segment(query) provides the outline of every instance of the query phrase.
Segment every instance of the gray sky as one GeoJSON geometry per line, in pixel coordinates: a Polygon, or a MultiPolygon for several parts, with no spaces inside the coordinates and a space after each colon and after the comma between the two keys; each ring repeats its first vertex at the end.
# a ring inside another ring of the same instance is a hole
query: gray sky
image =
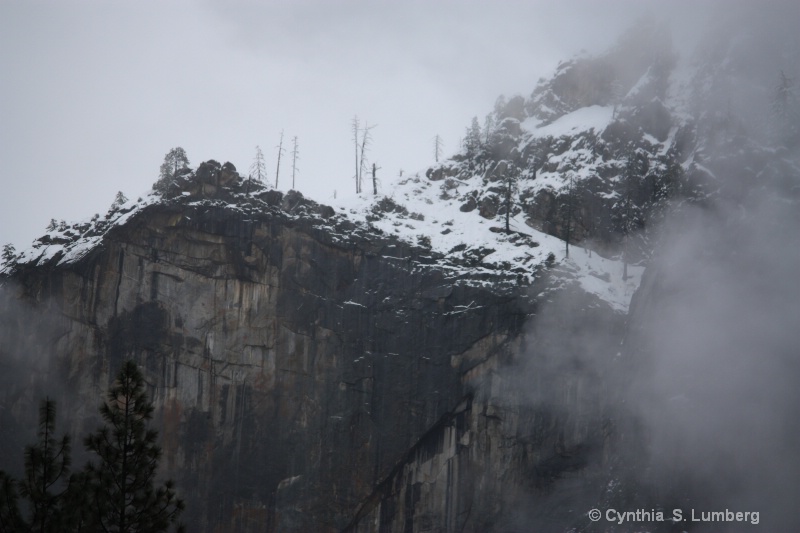
{"type": "MultiPolygon", "coordinates": [[[[362,1],[168,2],[34,1],[0,0],[0,161],[3,167],[0,200],[0,244],[11,242],[20,250],[41,234],[51,218],[75,221],[106,211],[118,190],[134,198],[150,190],[166,151],[175,146],[185,147],[193,167],[205,160],[230,161],[246,174],[259,144],[265,153],[269,178],[275,183],[276,146],[283,129],[287,149],[293,136],[299,138],[300,156],[297,189],[322,202],[337,194],[352,194],[353,156],[350,125],[354,114],[376,126],[369,158],[380,166],[379,176],[387,183],[401,170],[420,171],[433,161],[433,136],[441,134],[447,154],[453,152],[472,116],[486,116],[498,95],[529,94],[540,77],[549,75],[557,64],[582,49],[601,51],[653,2],[628,0],[604,1],[362,1]]],[[[289,158],[282,160],[279,189],[291,188],[289,158]]]]}

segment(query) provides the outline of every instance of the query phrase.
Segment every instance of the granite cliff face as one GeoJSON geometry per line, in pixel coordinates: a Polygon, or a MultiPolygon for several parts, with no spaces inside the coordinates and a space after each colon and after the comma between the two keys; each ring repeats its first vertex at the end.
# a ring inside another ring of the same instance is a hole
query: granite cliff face
{"type": "MultiPolygon", "coordinates": [[[[415,443],[471,393],[470,372],[477,373],[520,333],[531,305],[517,297],[450,282],[433,265],[428,252],[379,235],[351,231],[349,242],[337,242],[317,225],[326,220],[318,215],[290,216],[285,209],[318,208],[300,197],[270,193],[268,199],[278,205],[263,213],[245,213],[220,205],[152,205],[107,234],[101,245],[73,264],[57,265],[57,258],[41,266],[20,269],[5,288],[4,319],[14,320],[17,305],[33,307],[49,323],[15,323],[19,335],[4,343],[4,358],[22,366],[32,352],[53,354],[44,365],[49,371],[30,380],[65,381],[62,407],[76,432],[89,428],[99,396],[122,361],[131,357],[145,369],[161,432],[166,470],[176,477],[190,501],[189,523],[193,530],[340,530],[350,521],[359,504],[415,443]]],[[[8,383],[2,398],[6,405],[31,400],[28,384],[8,383]]]]}
{"type": "MultiPolygon", "coordinates": [[[[122,361],[133,358],[144,370],[156,409],[165,473],[174,477],[188,501],[187,522],[192,531],[414,531],[432,528],[479,530],[517,518],[511,507],[523,494],[544,493],[560,475],[580,476],[591,461],[596,482],[607,435],[598,398],[581,373],[558,376],[543,355],[556,341],[528,329],[528,318],[537,312],[536,291],[563,292],[542,273],[535,285],[519,284],[519,275],[502,270],[473,272],[447,268],[448,260],[429,248],[411,245],[370,225],[357,224],[293,192],[286,195],[259,187],[250,197],[242,194],[251,185],[239,179],[232,186],[176,188],[170,197],[134,210],[119,208],[124,223],[112,224],[89,246],[48,251],[55,239],[47,238],[35,261],[20,263],[4,281],[3,319],[10,327],[1,353],[10,370],[2,396],[9,426],[23,428],[39,396],[56,392],[69,431],[81,435],[98,423],[94,408],[122,361]],[[526,352],[542,354],[538,407],[524,408],[515,398],[529,393],[505,368],[526,352]],[[558,414],[584,410],[580,420],[558,414]]],[[[582,311],[594,314],[603,336],[618,333],[622,315],[580,290],[582,311]]],[[[205,183],[192,174],[185,183],[205,183]]],[[[200,167],[221,170],[211,161],[200,167]]]]}

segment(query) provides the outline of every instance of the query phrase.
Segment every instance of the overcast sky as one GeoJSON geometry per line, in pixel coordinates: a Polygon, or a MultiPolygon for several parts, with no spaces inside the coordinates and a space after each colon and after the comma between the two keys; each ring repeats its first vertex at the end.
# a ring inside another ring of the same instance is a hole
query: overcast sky
{"type": "MultiPolygon", "coordinates": [[[[369,158],[380,166],[379,176],[388,184],[402,168],[407,172],[423,169],[433,161],[433,137],[441,134],[447,154],[453,152],[472,116],[485,117],[498,95],[529,94],[540,77],[550,75],[558,62],[582,50],[601,51],[654,2],[640,1],[408,1],[265,1],[261,2],[35,1],[0,0],[0,158],[3,188],[0,194],[0,244],[11,242],[20,250],[41,234],[51,218],[72,222],[105,212],[119,189],[133,199],[149,191],[166,152],[177,145],[185,148],[193,167],[205,160],[230,161],[246,174],[259,144],[265,153],[269,179],[275,183],[276,149],[282,129],[286,148],[297,135],[300,153],[297,189],[319,201],[354,192],[351,122],[354,115],[376,126],[369,158]]],[[[281,162],[280,190],[292,187],[289,157],[281,162]]]]}

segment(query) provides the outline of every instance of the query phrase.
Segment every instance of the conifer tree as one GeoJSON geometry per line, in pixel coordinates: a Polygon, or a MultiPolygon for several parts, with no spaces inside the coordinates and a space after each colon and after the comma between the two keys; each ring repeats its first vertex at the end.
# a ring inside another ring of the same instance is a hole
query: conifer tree
{"type": "Polygon", "coordinates": [[[189,161],[184,149],[180,147],[175,147],[166,154],[160,169],[159,179],[154,186],[154,190],[162,193],[166,191],[168,187],[174,180],[178,176],[179,172],[189,167],[189,161]]]}
{"type": "Polygon", "coordinates": [[[69,476],[71,461],[71,445],[69,435],[64,435],[60,440],[55,437],[56,406],[54,401],[46,398],[39,406],[39,421],[36,444],[26,446],[24,456],[24,476],[19,482],[0,471],[0,531],[28,531],[60,533],[71,529],[71,518],[75,513],[65,502],[67,493],[70,489],[69,476]],[[20,499],[27,501],[27,513],[19,509],[18,504],[20,499]]]}
{"type": "Polygon", "coordinates": [[[118,191],[115,197],[115,199],[112,205],[112,209],[119,207],[126,203],[128,199],[124,194],[122,191],[118,191]]]}
{"type": "Polygon", "coordinates": [[[630,248],[633,235],[636,231],[642,228],[644,224],[644,219],[641,207],[637,201],[643,177],[647,173],[648,165],[646,158],[641,154],[632,150],[627,157],[625,168],[621,177],[622,181],[619,200],[612,206],[612,218],[622,235],[622,242],[623,280],[628,280],[628,265],[630,261],[631,252],[630,248]]]}
{"type": "Polygon", "coordinates": [[[246,188],[246,194],[249,194],[250,190],[250,183],[254,178],[257,182],[262,183],[266,180],[266,170],[263,153],[259,146],[256,146],[256,155],[254,161],[250,167],[250,172],[248,176],[246,188]]]}
{"type": "Polygon", "coordinates": [[[67,488],[57,491],[57,484],[65,482],[70,472],[71,458],[71,445],[69,435],[64,435],[59,441],[54,437],[56,412],[55,402],[46,398],[40,405],[39,416],[38,441],[36,445],[27,446],[25,452],[25,478],[20,484],[20,495],[30,501],[30,524],[35,531],[61,531],[64,526],[64,511],[59,504],[59,498],[66,492],[67,488]]]}
{"type": "Polygon", "coordinates": [[[258,182],[262,183],[266,181],[267,176],[265,163],[263,153],[259,146],[256,146],[256,155],[254,160],[250,168],[250,177],[258,182]]]}
{"type": "Polygon", "coordinates": [[[478,152],[482,146],[481,133],[481,129],[479,125],[477,117],[472,117],[471,126],[467,128],[464,142],[464,146],[468,157],[474,157],[478,152]]]}
{"type": "Polygon", "coordinates": [[[495,122],[492,114],[490,113],[485,116],[483,136],[484,138],[484,144],[488,146],[490,144],[491,136],[494,130],[495,126],[495,122]]]}
{"type": "Polygon", "coordinates": [[[565,257],[569,258],[569,247],[571,240],[571,234],[575,199],[574,188],[574,177],[572,171],[569,174],[566,198],[562,207],[562,211],[564,216],[565,234],[565,257]]]}
{"type": "Polygon", "coordinates": [[[86,448],[97,454],[100,463],[87,465],[87,476],[93,500],[97,530],[117,533],[164,532],[175,523],[184,507],[183,501],[176,496],[172,481],[167,481],[163,486],[155,487],[156,474],[161,452],[156,443],[157,432],[147,428],[147,423],[152,417],[153,407],[146,397],[144,378],[134,362],[128,361],[124,365],[107,394],[106,402],[101,406],[100,413],[107,424],[85,439],[86,448]]]}
{"type": "Polygon", "coordinates": [[[25,531],[26,525],[19,510],[19,498],[16,486],[16,481],[4,472],[0,470],[0,531],[6,532],[25,531]]]}
{"type": "Polygon", "coordinates": [[[483,150],[484,146],[482,140],[482,132],[477,117],[473,117],[470,127],[466,129],[463,145],[468,161],[469,169],[472,170],[475,168],[476,164],[482,168],[484,165],[484,157],[483,150]]]}
{"type": "Polygon", "coordinates": [[[13,244],[8,243],[3,246],[2,257],[3,263],[8,264],[14,261],[16,257],[16,250],[13,244]]]}
{"type": "Polygon", "coordinates": [[[507,234],[511,234],[510,225],[510,219],[512,211],[514,208],[514,196],[517,191],[518,184],[519,170],[516,165],[509,161],[508,166],[503,179],[503,192],[504,200],[503,200],[505,224],[505,231],[507,234]]]}

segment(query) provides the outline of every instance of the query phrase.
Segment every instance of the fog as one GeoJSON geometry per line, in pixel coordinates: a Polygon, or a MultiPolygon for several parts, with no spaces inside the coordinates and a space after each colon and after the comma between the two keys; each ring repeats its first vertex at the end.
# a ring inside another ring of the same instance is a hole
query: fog
{"type": "Polygon", "coordinates": [[[18,286],[6,280],[0,284],[0,378],[0,426],[2,433],[0,440],[0,469],[16,475],[22,470],[24,446],[35,440],[39,403],[47,397],[57,401],[58,434],[67,433],[69,428],[62,423],[68,418],[71,402],[76,409],[74,398],[69,393],[56,357],[58,340],[69,330],[62,316],[45,305],[36,306],[18,299],[18,286]],[[33,322],[40,326],[34,332],[27,326],[33,322]]]}
{"type": "MultiPolygon", "coordinates": [[[[508,387],[500,396],[533,409],[547,409],[559,419],[560,442],[544,444],[543,458],[565,456],[564,449],[587,460],[584,491],[575,493],[575,482],[569,472],[557,477],[545,492],[531,492],[526,499],[531,509],[516,510],[521,525],[553,526],[536,506],[537,501],[582,513],[615,507],[618,512],[662,510],[669,519],[676,508],[687,521],[675,530],[706,531],[800,531],[800,453],[800,282],[800,144],[796,133],[776,113],[774,102],[780,72],[797,81],[800,47],[794,25],[800,13],[797,3],[777,3],[741,6],[721,14],[699,35],[692,35],[692,54],[688,53],[684,36],[673,30],[673,39],[684,61],[699,61],[705,66],[694,83],[691,105],[697,125],[697,151],[686,155],[685,168],[701,163],[709,172],[703,185],[706,195],[701,201],[675,200],[666,218],[651,230],[654,252],[624,325],[624,333],[592,311],[590,302],[570,291],[543,302],[529,328],[527,345],[516,366],[500,375],[508,387]],[[757,522],[692,522],[692,514],[724,511],[760,513],[757,522]],[[607,488],[589,486],[605,467],[607,488]],[[576,451],[603,444],[610,455],[576,451]],[[571,501],[552,500],[559,492],[573,495],[571,501]]],[[[609,524],[604,516],[596,526],[601,530],[674,530],[670,524],[609,524]]],[[[800,104],[794,91],[787,113],[798,120],[800,104]]]]}
{"type": "Polygon", "coordinates": [[[794,507],[800,493],[797,482],[800,477],[800,424],[798,420],[800,361],[800,286],[795,279],[800,267],[800,244],[797,206],[771,193],[763,193],[743,207],[718,202],[711,209],[686,212],[670,222],[665,240],[634,311],[627,355],[634,371],[624,399],[645,424],[652,478],[646,480],[654,485],[663,505],[689,500],[695,509],[711,510],[760,511],[762,523],[770,530],[796,530],[800,523],[794,507]]]}
{"type": "Polygon", "coordinates": [[[800,212],[795,201],[771,188],[751,188],[748,197],[734,200],[722,194],[702,207],[687,205],[676,209],[661,228],[659,245],[623,326],[604,318],[587,300],[571,290],[544,303],[531,323],[526,349],[516,366],[500,375],[508,387],[500,396],[503,400],[556,416],[557,439],[543,443],[544,462],[576,454],[589,462],[581,491],[576,491],[574,476],[558,477],[544,493],[531,493],[523,500],[520,523],[551,527],[535,502],[583,512],[606,505],[621,512],[660,509],[669,517],[674,509],[681,509],[684,517],[711,511],[758,512],[760,524],[685,524],[692,531],[797,531],[800,527],[796,504],[800,495],[800,388],[800,283],[800,212]],[[607,468],[609,485],[618,484],[620,493],[607,494],[591,480],[600,468],[607,468]],[[557,494],[570,496],[565,502],[558,499],[557,494]]]}

